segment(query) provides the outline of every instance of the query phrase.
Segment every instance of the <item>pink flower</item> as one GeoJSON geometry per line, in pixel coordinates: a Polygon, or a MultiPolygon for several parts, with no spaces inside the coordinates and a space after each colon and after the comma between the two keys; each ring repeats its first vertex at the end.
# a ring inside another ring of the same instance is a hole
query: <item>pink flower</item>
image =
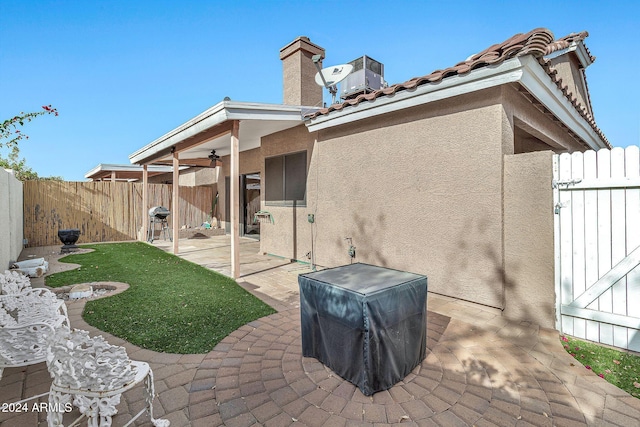
{"type": "Polygon", "coordinates": [[[591,370],[591,367],[589,365],[585,365],[585,368],[589,370],[591,370]]]}
{"type": "Polygon", "coordinates": [[[621,362],[617,360],[613,360],[613,364],[614,363],[618,365],[621,363],[621,362]]]}
{"type": "Polygon", "coordinates": [[[601,373],[597,375],[600,376],[598,377],[604,378],[604,374],[601,373]]]}
{"type": "Polygon", "coordinates": [[[568,342],[569,341],[568,338],[567,338],[564,336],[561,337],[562,341],[568,342]]]}
{"type": "Polygon", "coordinates": [[[608,369],[607,370],[606,368],[605,373],[610,374],[612,373],[612,371],[608,369]]]}

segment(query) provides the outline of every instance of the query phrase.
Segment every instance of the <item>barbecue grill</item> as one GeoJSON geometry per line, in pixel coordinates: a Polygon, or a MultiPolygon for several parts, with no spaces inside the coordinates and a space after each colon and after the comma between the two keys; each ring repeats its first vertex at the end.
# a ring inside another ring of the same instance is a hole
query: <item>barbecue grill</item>
{"type": "Polygon", "coordinates": [[[148,234],[148,242],[151,243],[154,241],[156,226],[156,224],[160,224],[160,236],[164,236],[164,241],[168,237],[171,242],[172,238],[167,219],[171,212],[165,207],[161,206],[151,207],[148,212],[150,219],[148,234]]]}

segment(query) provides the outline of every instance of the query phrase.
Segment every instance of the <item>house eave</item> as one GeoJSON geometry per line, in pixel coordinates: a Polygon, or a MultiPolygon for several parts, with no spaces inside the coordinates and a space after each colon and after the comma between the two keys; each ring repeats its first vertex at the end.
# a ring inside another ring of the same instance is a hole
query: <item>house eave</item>
{"type": "Polygon", "coordinates": [[[226,121],[225,101],[222,101],[195,117],[165,134],[133,153],[129,157],[131,164],[143,164],[149,161],[150,158],[153,158],[170,150],[172,146],[185,139],[195,135],[203,130],[226,121]]]}
{"type": "Polygon", "coordinates": [[[607,146],[589,123],[581,116],[574,106],[550,78],[535,58],[531,56],[519,57],[523,65],[523,71],[520,83],[527,91],[539,101],[556,117],[588,145],[590,149],[597,150],[603,148],[607,148],[607,146]]]}
{"type": "Polygon", "coordinates": [[[496,66],[485,67],[463,75],[458,75],[447,78],[435,83],[418,86],[416,89],[397,92],[392,95],[381,97],[372,102],[362,102],[354,106],[349,106],[341,110],[328,113],[309,120],[307,124],[309,131],[316,131],[339,125],[404,109],[496,86],[518,81],[523,69],[517,58],[502,63],[496,66]]]}
{"type": "Polygon", "coordinates": [[[130,155],[129,159],[132,164],[148,164],[156,159],[167,155],[175,145],[204,131],[228,121],[258,120],[281,121],[288,121],[302,123],[304,114],[317,110],[312,107],[296,106],[280,104],[272,104],[232,101],[222,101],[207,110],[148,144],[130,155]]]}
{"type": "Polygon", "coordinates": [[[585,119],[581,116],[532,55],[528,55],[510,59],[496,66],[490,66],[475,70],[463,75],[458,75],[444,79],[434,84],[424,84],[412,90],[401,91],[389,96],[383,96],[371,102],[362,102],[354,106],[350,106],[307,120],[306,125],[310,131],[316,131],[412,107],[509,83],[519,82],[524,87],[563,123],[593,149],[605,148],[606,145],[585,119]]]}
{"type": "Polygon", "coordinates": [[[574,41],[566,48],[556,51],[544,56],[545,59],[553,59],[564,55],[574,51],[580,63],[582,68],[585,69],[594,62],[593,61],[586,48],[582,42],[576,42],[574,41]]]}
{"type": "MultiPolygon", "coordinates": [[[[142,166],[136,165],[110,164],[105,164],[101,163],[89,171],[85,174],[85,178],[90,179],[95,177],[101,173],[120,172],[142,172],[142,166]]],[[[147,167],[149,172],[160,173],[170,173],[172,170],[172,166],[167,166],[151,165],[147,167]]],[[[180,167],[180,171],[188,168],[186,167],[180,167]]]]}

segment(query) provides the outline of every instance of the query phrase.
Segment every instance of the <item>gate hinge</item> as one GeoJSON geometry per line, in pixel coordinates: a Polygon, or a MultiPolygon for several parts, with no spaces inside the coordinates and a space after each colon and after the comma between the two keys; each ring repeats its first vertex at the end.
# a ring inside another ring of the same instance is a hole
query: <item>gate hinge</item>
{"type": "Polygon", "coordinates": [[[583,179],[573,179],[575,180],[565,181],[561,181],[553,180],[552,183],[552,187],[553,189],[557,189],[561,187],[561,186],[565,186],[565,188],[575,185],[583,181],[581,180],[583,179]]]}

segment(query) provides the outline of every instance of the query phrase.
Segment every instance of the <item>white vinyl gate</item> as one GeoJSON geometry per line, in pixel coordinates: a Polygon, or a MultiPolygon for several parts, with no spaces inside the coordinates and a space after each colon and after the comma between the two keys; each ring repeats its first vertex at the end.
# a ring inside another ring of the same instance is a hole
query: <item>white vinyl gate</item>
{"type": "Polygon", "coordinates": [[[557,316],[557,327],[564,333],[589,340],[640,352],[640,158],[638,146],[569,154],[555,155],[553,160],[554,176],[554,197],[557,316]]]}

